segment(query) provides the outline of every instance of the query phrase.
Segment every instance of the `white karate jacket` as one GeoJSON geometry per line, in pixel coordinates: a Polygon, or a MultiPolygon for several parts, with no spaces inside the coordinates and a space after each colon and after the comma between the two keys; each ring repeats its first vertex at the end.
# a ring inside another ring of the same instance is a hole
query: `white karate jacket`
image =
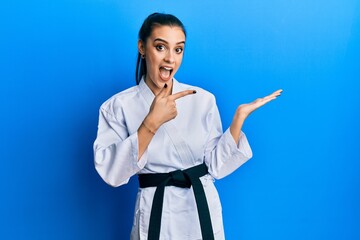
{"type": "MultiPolygon", "coordinates": [[[[196,90],[196,94],[183,97],[176,100],[178,115],[172,120],[164,124],[159,128],[142,157],[138,161],[138,141],[137,130],[149,111],[154,95],[142,78],[139,85],[132,87],[117,94],[109,99],[101,106],[99,120],[97,137],[94,143],[94,156],[96,169],[105,182],[115,187],[127,183],[130,177],[138,173],[165,173],[179,169],[185,169],[205,162],[209,170],[209,174],[201,177],[209,206],[215,239],[224,239],[224,234],[221,205],[217,191],[214,185],[214,178],[219,179],[231,173],[253,156],[252,152],[244,133],[241,132],[240,141],[236,144],[228,129],[223,133],[220,117],[214,96],[210,93],[200,88],[180,83],[173,79],[173,94],[187,89],[196,90]]],[[[162,215],[160,240],[190,240],[201,239],[201,233],[195,200],[192,189],[168,186],[165,190],[162,215]]],[[[131,240],[147,239],[148,228],[150,213],[155,187],[151,187],[138,190],[131,240]]]]}

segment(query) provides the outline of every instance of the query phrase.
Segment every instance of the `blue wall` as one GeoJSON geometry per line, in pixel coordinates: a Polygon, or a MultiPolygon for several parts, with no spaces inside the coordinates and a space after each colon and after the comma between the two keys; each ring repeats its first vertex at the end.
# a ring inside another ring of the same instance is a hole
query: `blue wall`
{"type": "Polygon", "coordinates": [[[134,177],[128,185],[117,188],[108,187],[93,170],[92,145],[96,135],[99,105],[112,95],[134,84],[137,32],[145,17],[156,10],[175,14],[186,24],[188,35],[185,59],[177,77],[180,81],[201,86],[216,94],[225,129],[229,124],[237,105],[267,94],[279,88],[285,89],[281,97],[250,116],[244,127],[255,156],[234,174],[216,183],[223,203],[224,219],[227,239],[335,239],[360,239],[360,118],[360,2],[353,0],[290,1],[286,0],[263,1],[259,0],[229,1],[132,1],[70,0],[34,1],[15,0],[2,2],[0,9],[0,110],[1,153],[0,182],[0,239],[128,239],[132,221],[137,182],[134,177]]]}

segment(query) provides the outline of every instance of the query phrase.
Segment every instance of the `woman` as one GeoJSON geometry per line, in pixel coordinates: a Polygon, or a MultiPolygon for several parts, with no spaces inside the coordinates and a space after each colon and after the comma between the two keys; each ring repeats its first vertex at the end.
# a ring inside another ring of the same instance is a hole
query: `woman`
{"type": "Polygon", "coordinates": [[[131,239],[169,239],[173,240],[198,239],[224,239],[221,204],[213,182],[217,179],[227,176],[253,156],[245,135],[241,130],[244,120],[256,109],[279,96],[282,90],[248,104],[239,105],[229,128],[224,133],[214,95],[200,88],[179,83],[174,77],[182,62],[186,38],[186,34],[183,24],[173,15],[154,13],[146,18],[139,32],[137,71],[137,85],[114,95],[101,106],[97,137],[94,144],[95,166],[103,180],[114,187],[126,184],[131,176],[138,174],[140,185],[137,197],[131,239]]]}

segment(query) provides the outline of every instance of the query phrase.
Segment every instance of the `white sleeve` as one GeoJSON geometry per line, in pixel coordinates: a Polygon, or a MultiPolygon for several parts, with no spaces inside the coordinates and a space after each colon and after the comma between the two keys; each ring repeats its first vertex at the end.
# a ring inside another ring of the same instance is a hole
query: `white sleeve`
{"type": "Polygon", "coordinates": [[[210,130],[208,139],[207,144],[205,148],[205,161],[209,169],[209,173],[216,179],[222,178],[230,174],[252,157],[252,151],[248,142],[245,134],[241,131],[239,141],[237,144],[234,140],[230,132],[229,127],[223,134],[219,112],[214,99],[214,102],[209,113],[207,120],[211,127],[210,130]]]}
{"type": "Polygon", "coordinates": [[[104,181],[110,185],[116,187],[127,183],[130,177],[134,175],[144,167],[147,161],[147,150],[145,151],[140,160],[138,160],[138,138],[137,131],[131,135],[129,135],[125,124],[123,120],[117,119],[112,115],[103,109],[100,109],[98,128],[97,137],[93,145],[95,168],[104,181]]]}

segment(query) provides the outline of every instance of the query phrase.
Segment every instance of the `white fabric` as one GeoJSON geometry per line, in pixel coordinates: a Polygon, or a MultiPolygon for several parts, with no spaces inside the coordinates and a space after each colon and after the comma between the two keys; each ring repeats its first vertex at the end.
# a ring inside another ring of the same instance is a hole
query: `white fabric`
{"type": "MultiPolygon", "coordinates": [[[[154,97],[152,92],[143,80],[138,85],[118,93],[105,102],[100,109],[98,132],[94,145],[95,167],[101,177],[109,184],[115,187],[127,183],[130,177],[138,173],[163,173],[181,169],[185,169],[205,162],[209,169],[209,174],[201,178],[208,201],[215,239],[224,239],[224,234],[221,205],[217,191],[214,185],[214,178],[219,179],[231,173],[253,156],[245,134],[241,132],[240,141],[236,144],[228,128],[223,134],[221,122],[214,96],[210,93],[200,88],[180,83],[173,79],[173,93],[189,89],[195,89],[197,93],[176,100],[178,114],[176,118],[164,124],[159,128],[142,157],[138,162],[138,141],[137,130],[148,112],[154,97]]],[[[170,186],[165,188],[160,238],[162,240],[188,240],[201,239],[201,233],[197,210],[192,188],[188,189],[170,186]]],[[[155,187],[139,189],[135,209],[135,214],[131,236],[132,240],[147,239],[148,226],[152,201],[155,187]]]]}

